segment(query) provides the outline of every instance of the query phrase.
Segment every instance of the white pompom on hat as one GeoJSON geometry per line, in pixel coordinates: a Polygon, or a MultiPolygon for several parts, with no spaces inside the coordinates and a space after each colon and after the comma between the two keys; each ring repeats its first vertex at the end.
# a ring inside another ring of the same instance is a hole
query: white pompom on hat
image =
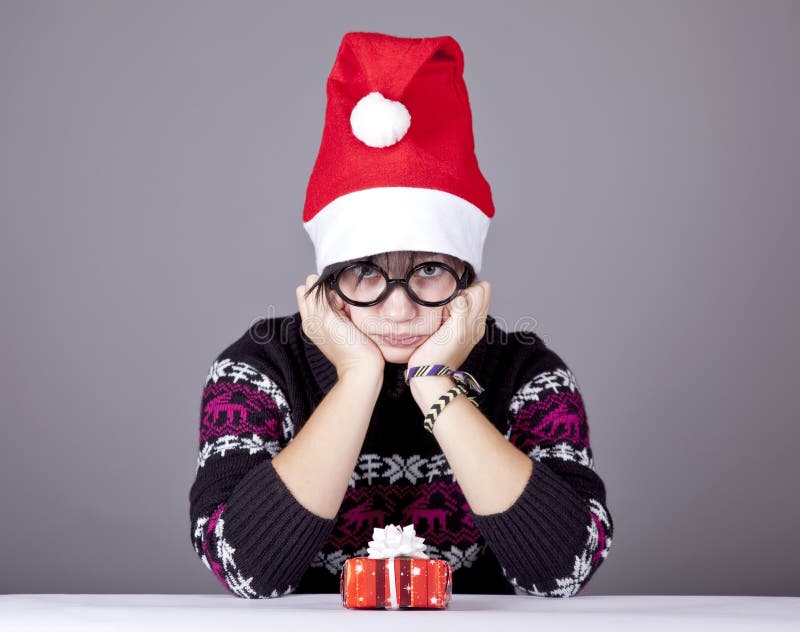
{"type": "Polygon", "coordinates": [[[350,122],[353,133],[356,137],[370,147],[381,148],[393,145],[403,138],[409,128],[411,119],[407,109],[401,102],[387,99],[380,92],[374,91],[359,100],[351,112],[350,122]]]}

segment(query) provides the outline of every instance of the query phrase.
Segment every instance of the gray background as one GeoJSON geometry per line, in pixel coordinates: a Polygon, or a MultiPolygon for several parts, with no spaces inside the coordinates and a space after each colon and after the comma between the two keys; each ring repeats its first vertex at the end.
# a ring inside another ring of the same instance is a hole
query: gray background
{"type": "Polygon", "coordinates": [[[611,553],[585,593],[800,595],[798,473],[798,268],[800,3],[771,1],[591,2],[286,2],[28,2],[0,2],[0,179],[2,291],[2,439],[0,443],[0,540],[3,544],[2,592],[225,592],[195,554],[189,539],[188,494],[195,470],[201,392],[210,360],[257,318],[296,311],[294,289],[314,268],[312,246],[300,224],[305,188],[321,137],[327,77],[343,32],[370,29],[405,36],[452,34],[463,46],[480,164],[492,187],[497,210],[486,244],[483,278],[493,282],[492,314],[511,326],[525,318],[574,369],[587,405],[597,468],[606,483],[616,531],[611,553]]]}

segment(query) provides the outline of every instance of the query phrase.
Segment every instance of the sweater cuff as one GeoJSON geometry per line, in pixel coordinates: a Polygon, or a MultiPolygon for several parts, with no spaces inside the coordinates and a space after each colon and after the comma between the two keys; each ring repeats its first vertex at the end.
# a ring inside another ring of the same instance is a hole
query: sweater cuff
{"type": "Polygon", "coordinates": [[[295,588],[335,525],[335,519],[326,519],[311,512],[298,502],[275,470],[272,461],[268,460],[255,467],[246,474],[230,496],[224,513],[226,536],[234,549],[236,561],[245,563],[248,574],[252,573],[261,590],[268,593],[276,588],[282,592],[289,586],[295,588]]]}
{"type": "Polygon", "coordinates": [[[566,483],[544,463],[534,461],[533,471],[522,493],[512,506],[503,512],[486,515],[478,515],[470,511],[470,516],[508,575],[516,578],[521,583],[531,584],[572,574],[575,558],[584,547],[591,518],[587,503],[566,483]]]}

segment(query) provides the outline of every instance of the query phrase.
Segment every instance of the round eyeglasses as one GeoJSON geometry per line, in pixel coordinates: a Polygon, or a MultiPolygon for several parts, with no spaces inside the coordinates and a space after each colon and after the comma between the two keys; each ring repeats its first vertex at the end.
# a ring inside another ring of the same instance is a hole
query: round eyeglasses
{"type": "Polygon", "coordinates": [[[413,301],[424,306],[432,307],[445,305],[455,298],[459,292],[467,287],[466,279],[467,271],[459,278],[457,272],[447,264],[436,261],[429,261],[418,264],[409,271],[405,278],[390,279],[385,271],[378,265],[366,261],[349,264],[328,280],[329,285],[336,290],[343,300],[354,306],[367,307],[378,304],[387,296],[393,285],[397,284],[402,286],[413,301]]]}

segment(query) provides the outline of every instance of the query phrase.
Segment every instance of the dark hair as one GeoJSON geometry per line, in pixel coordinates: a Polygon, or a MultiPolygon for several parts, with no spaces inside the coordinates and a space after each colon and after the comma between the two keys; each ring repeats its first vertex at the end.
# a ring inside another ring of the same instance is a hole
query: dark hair
{"type": "Polygon", "coordinates": [[[477,280],[477,276],[472,265],[454,256],[426,251],[391,251],[331,264],[325,267],[317,280],[306,292],[306,297],[315,292],[315,300],[319,301],[324,297],[332,308],[334,307],[330,297],[330,293],[326,292],[328,280],[332,278],[347,265],[361,261],[366,261],[380,265],[393,276],[404,275],[413,265],[416,260],[429,255],[436,255],[441,257],[460,274],[466,272],[465,280],[468,286],[472,284],[477,280]]]}

